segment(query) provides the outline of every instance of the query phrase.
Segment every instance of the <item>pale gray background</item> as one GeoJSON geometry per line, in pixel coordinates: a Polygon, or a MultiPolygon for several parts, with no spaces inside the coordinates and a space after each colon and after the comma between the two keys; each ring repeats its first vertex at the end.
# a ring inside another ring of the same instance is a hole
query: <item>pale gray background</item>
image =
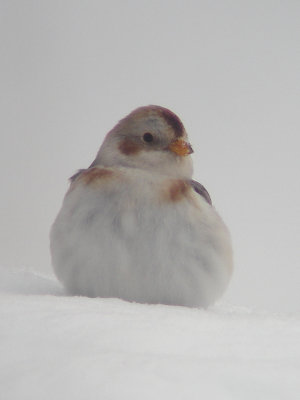
{"type": "Polygon", "coordinates": [[[139,105],[157,104],[170,108],[182,118],[194,148],[195,178],[207,187],[217,208],[230,228],[233,238],[236,268],[231,285],[224,299],[238,305],[285,311],[299,310],[300,267],[299,262],[299,141],[300,1],[170,1],[80,1],[48,0],[25,1],[1,0],[0,18],[1,62],[1,193],[0,264],[8,268],[29,268],[45,273],[51,272],[48,244],[48,232],[67,188],[67,179],[76,169],[88,166],[107,132],[121,118],[139,105]]]}

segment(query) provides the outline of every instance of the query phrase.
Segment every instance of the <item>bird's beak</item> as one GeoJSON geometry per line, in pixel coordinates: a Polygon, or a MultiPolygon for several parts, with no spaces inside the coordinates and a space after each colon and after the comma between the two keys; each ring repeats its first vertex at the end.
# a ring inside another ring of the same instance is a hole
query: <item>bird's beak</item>
{"type": "Polygon", "coordinates": [[[180,156],[186,156],[193,153],[193,150],[190,144],[191,143],[189,143],[182,139],[178,139],[174,141],[168,146],[169,151],[170,150],[180,156]]]}

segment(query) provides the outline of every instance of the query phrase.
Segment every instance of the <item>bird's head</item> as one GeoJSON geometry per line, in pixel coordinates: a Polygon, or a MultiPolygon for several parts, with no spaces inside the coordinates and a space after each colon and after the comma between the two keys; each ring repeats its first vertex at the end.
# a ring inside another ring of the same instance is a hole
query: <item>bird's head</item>
{"type": "Polygon", "coordinates": [[[193,151],[191,146],[188,141],[187,135],[183,125],[179,118],[171,111],[163,107],[151,105],[136,109],[118,123],[107,135],[94,161],[91,166],[104,166],[109,167],[120,166],[129,167],[147,170],[151,172],[185,178],[190,178],[192,174],[192,161],[190,155],[193,151]]]}

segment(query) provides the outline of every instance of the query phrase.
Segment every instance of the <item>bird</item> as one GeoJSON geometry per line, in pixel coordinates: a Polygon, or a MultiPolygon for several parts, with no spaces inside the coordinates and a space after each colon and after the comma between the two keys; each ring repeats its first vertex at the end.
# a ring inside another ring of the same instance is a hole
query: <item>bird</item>
{"type": "Polygon", "coordinates": [[[193,151],[183,124],[179,117],[169,109],[156,105],[138,107],[119,122],[106,136],[94,160],[88,168],[78,170],[70,179],[70,186],[64,198],[62,206],[51,228],[50,235],[51,258],[55,274],[64,286],[68,294],[91,297],[116,298],[131,302],[205,308],[214,303],[224,292],[231,278],[233,267],[232,245],[229,230],[212,204],[210,196],[204,186],[192,179],[193,167],[191,155],[193,151]]]}

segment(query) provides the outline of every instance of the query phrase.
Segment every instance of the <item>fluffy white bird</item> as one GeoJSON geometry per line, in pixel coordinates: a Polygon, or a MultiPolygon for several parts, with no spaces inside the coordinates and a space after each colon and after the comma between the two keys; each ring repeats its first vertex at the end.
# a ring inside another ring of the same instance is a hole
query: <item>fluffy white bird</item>
{"type": "Polygon", "coordinates": [[[209,195],[203,186],[192,179],[192,161],[190,155],[193,151],[188,141],[186,132],[180,119],[168,109],[158,106],[139,107],[118,123],[107,135],[94,161],[88,169],[81,170],[71,178],[71,184],[59,213],[51,229],[51,253],[55,273],[69,293],[94,297],[116,297],[130,301],[189,306],[206,306],[215,301],[225,290],[232,272],[232,252],[229,232],[211,203],[209,195]]]}

